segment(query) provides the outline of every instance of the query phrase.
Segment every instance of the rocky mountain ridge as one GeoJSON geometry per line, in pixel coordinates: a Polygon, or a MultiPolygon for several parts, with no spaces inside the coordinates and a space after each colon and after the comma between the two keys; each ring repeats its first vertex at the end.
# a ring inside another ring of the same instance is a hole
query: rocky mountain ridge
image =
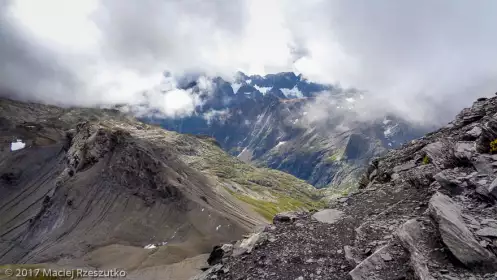
{"type": "Polygon", "coordinates": [[[345,90],[335,86],[313,83],[294,73],[281,73],[264,76],[250,76],[240,73],[232,83],[219,78],[213,78],[211,91],[206,91],[198,87],[198,83],[194,78],[182,82],[183,88],[191,90],[205,100],[204,104],[196,109],[193,115],[186,117],[145,120],[181,133],[204,134],[215,138],[224,150],[246,162],[287,172],[319,188],[329,187],[339,192],[348,191],[357,181],[359,176],[371,159],[407,141],[422,135],[427,131],[396,116],[386,114],[380,117],[369,120],[359,119],[354,108],[365,96],[357,90],[345,90]]]}
{"type": "Polygon", "coordinates": [[[359,182],[359,190],[331,202],[328,209],[316,212],[290,212],[277,215],[271,225],[241,241],[215,247],[210,258],[211,267],[194,279],[337,279],[369,280],[418,279],[426,280],[443,279],[449,280],[460,279],[496,279],[497,272],[497,161],[497,96],[489,99],[481,98],[470,108],[466,108],[448,125],[419,139],[414,140],[372,162],[359,182]]]}
{"type": "Polygon", "coordinates": [[[264,223],[279,211],[319,207],[322,195],[311,186],[292,176],[278,171],[254,167],[226,154],[212,138],[184,135],[140,122],[115,110],[104,110],[84,108],[65,108],[0,99],[0,270],[6,265],[28,264],[71,268],[118,268],[127,270],[131,279],[186,279],[198,269],[199,255],[209,252],[214,244],[238,239],[264,223]],[[20,141],[26,143],[23,149],[12,151],[11,143],[20,141]]]}

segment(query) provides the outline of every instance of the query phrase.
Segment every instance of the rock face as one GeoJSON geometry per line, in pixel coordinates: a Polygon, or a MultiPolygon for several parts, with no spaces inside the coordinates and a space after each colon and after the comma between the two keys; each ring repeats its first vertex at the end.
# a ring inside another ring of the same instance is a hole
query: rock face
{"type": "Polygon", "coordinates": [[[295,219],[285,223],[275,223],[262,231],[272,237],[253,248],[251,253],[224,259],[221,264],[227,271],[220,270],[207,276],[219,279],[419,279],[424,280],[447,279],[495,279],[497,275],[497,229],[496,180],[497,156],[490,154],[489,143],[497,138],[497,97],[487,99],[480,99],[470,108],[465,109],[447,126],[389,152],[383,157],[373,162],[362,177],[359,190],[351,193],[347,197],[331,201],[328,209],[314,213],[298,213],[295,219]]]}
{"type": "MultiPolygon", "coordinates": [[[[211,138],[183,135],[144,124],[113,110],[104,110],[75,108],[67,109],[0,99],[0,264],[44,263],[65,265],[69,267],[120,267],[136,274],[135,279],[154,279],[150,275],[154,269],[166,275],[173,269],[198,263],[197,255],[208,253],[214,245],[238,239],[257,226],[266,224],[268,216],[277,211],[258,208],[259,204],[276,209],[312,208],[321,197],[312,186],[292,176],[273,170],[255,168],[223,152],[211,138]],[[23,150],[11,152],[9,146],[12,139],[23,139],[27,144],[23,150]],[[287,202],[305,202],[295,207],[287,202]]],[[[214,264],[219,261],[214,257],[209,261],[214,264]]]]}

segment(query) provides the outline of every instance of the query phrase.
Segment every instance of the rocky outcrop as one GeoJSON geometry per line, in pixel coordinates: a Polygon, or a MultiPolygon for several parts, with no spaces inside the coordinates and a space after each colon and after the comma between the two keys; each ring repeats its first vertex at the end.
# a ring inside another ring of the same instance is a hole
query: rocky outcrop
{"type": "Polygon", "coordinates": [[[462,216],[461,210],[453,200],[447,196],[438,192],[430,199],[429,206],[429,210],[431,215],[435,220],[438,225],[439,231],[443,242],[458,260],[468,267],[480,266],[496,267],[497,259],[495,255],[481,246],[466,225],[462,216]]]}
{"type": "Polygon", "coordinates": [[[497,97],[487,99],[479,99],[473,106],[462,111],[454,121],[439,130],[411,142],[373,162],[361,178],[360,189],[344,197],[331,201],[328,209],[314,213],[299,213],[295,219],[284,223],[276,222],[262,231],[271,235],[271,241],[262,242],[250,252],[237,257],[226,258],[221,264],[228,272],[220,270],[209,276],[221,279],[417,279],[425,280],[446,279],[495,279],[497,275],[496,257],[497,249],[497,195],[497,156],[490,154],[489,143],[497,138],[497,97]]]}

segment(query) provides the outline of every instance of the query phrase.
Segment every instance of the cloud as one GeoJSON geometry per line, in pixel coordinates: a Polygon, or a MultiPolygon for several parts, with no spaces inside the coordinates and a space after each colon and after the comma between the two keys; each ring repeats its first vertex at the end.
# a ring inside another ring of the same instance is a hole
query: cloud
{"type": "Polygon", "coordinates": [[[222,123],[228,118],[230,113],[228,109],[225,109],[221,110],[210,110],[202,115],[202,117],[206,120],[209,125],[213,123],[215,121],[222,123]]]}
{"type": "Polygon", "coordinates": [[[298,69],[313,80],[328,81],[332,79],[345,87],[351,86],[366,90],[375,97],[369,105],[377,107],[385,104],[413,120],[442,122],[452,118],[457,111],[471,103],[477,97],[491,94],[497,90],[497,54],[494,47],[497,43],[497,38],[494,26],[497,26],[497,1],[430,1],[426,0],[410,2],[402,1],[310,1],[313,3],[293,6],[291,16],[293,28],[309,54],[303,57],[295,63],[298,69]]]}
{"type": "Polygon", "coordinates": [[[21,99],[68,105],[129,104],[154,104],[154,108],[168,115],[187,115],[199,102],[191,92],[171,88],[168,94],[155,89],[164,84],[163,71],[167,70],[175,75],[193,71],[230,78],[237,70],[258,74],[295,70],[312,81],[335,83],[364,90],[366,98],[361,103],[371,111],[394,111],[409,119],[421,122],[441,123],[452,118],[456,112],[479,96],[492,94],[497,88],[497,37],[495,33],[497,2],[489,0],[475,1],[443,0],[434,2],[425,0],[411,2],[391,0],[368,1],[284,0],[265,1],[261,0],[154,0],[132,1],[108,0],[7,0],[0,2],[0,93],[21,99]]]}

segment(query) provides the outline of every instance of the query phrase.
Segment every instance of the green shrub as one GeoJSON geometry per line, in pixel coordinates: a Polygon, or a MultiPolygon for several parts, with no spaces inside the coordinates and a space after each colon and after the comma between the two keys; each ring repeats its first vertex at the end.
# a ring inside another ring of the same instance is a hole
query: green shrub
{"type": "Polygon", "coordinates": [[[425,155],[422,161],[423,164],[425,165],[431,163],[431,159],[427,156],[429,155],[425,155]]]}
{"type": "Polygon", "coordinates": [[[497,153],[497,139],[493,140],[490,144],[490,152],[493,153],[497,153]]]}

